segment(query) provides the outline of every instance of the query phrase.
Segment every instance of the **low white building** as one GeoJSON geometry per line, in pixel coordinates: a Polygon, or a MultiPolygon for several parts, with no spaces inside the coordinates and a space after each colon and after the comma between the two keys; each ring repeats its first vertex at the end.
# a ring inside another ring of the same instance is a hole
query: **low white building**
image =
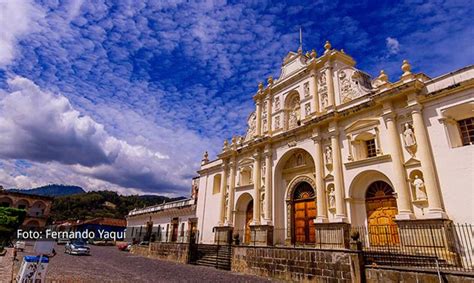
{"type": "Polygon", "coordinates": [[[365,227],[376,233],[378,227],[388,227],[393,235],[383,241],[399,242],[398,229],[415,225],[444,225],[451,222],[474,223],[474,86],[474,65],[432,79],[422,73],[412,74],[410,65],[406,60],[401,64],[402,76],[391,81],[383,71],[374,79],[355,67],[355,60],[343,51],[335,50],[327,41],[324,54],[318,56],[315,51],[304,54],[301,49],[285,56],[279,79],[269,78],[266,86],[261,83],[254,97],[255,110],[248,118],[248,130],[245,136],[234,136],[230,142],[226,141],[217,159],[209,161],[206,153],[199,171],[200,197],[197,204],[199,239],[200,243],[214,243],[219,235],[228,238],[230,234],[239,234],[240,242],[258,241],[263,244],[286,245],[290,244],[313,245],[318,238],[331,237],[331,231],[345,231],[346,227],[365,227]]]}
{"type": "Polygon", "coordinates": [[[126,216],[127,224],[127,240],[133,242],[149,241],[154,242],[175,242],[180,243],[189,242],[191,235],[198,236],[197,227],[196,208],[198,196],[199,177],[195,177],[192,183],[192,193],[191,198],[180,200],[142,208],[137,208],[133,210],[126,216]]]}

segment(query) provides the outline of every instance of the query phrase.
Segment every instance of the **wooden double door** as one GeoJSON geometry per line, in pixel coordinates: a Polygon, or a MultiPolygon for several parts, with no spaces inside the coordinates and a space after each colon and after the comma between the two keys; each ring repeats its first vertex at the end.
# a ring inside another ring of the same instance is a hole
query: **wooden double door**
{"type": "Polygon", "coordinates": [[[314,220],[316,217],[316,205],[313,188],[307,183],[303,182],[296,188],[293,197],[293,235],[292,239],[294,244],[302,244],[302,245],[315,243],[315,229],[314,220]]]}
{"type": "Polygon", "coordinates": [[[394,196],[394,192],[390,185],[382,181],[378,181],[371,184],[368,189],[366,195],[366,207],[368,226],[369,239],[370,245],[375,246],[398,245],[400,241],[398,231],[398,227],[395,221],[395,217],[398,213],[396,198],[394,196]]]}

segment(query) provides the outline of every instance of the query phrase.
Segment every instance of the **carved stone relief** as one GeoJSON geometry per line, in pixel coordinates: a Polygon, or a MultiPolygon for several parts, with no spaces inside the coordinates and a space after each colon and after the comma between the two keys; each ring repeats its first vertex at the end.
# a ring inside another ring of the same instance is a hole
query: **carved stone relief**
{"type": "Polygon", "coordinates": [[[371,87],[370,82],[370,78],[365,74],[359,71],[351,69],[347,69],[339,71],[338,75],[340,90],[341,102],[345,103],[350,101],[365,94],[369,93],[371,87]]]}
{"type": "Polygon", "coordinates": [[[248,128],[245,140],[249,140],[253,138],[255,134],[256,128],[256,116],[254,111],[250,116],[248,120],[248,128]]]}

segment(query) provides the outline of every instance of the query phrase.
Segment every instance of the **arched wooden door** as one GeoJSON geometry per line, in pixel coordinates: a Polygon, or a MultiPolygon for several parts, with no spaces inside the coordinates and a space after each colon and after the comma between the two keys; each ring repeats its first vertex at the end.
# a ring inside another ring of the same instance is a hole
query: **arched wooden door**
{"type": "Polygon", "coordinates": [[[295,189],[293,195],[293,238],[292,236],[293,243],[300,244],[315,244],[315,231],[314,220],[316,216],[315,194],[313,189],[310,184],[301,181],[295,189]]]}
{"type": "Polygon", "coordinates": [[[245,223],[245,234],[244,243],[250,243],[251,238],[250,231],[250,223],[252,222],[253,218],[253,200],[252,200],[247,204],[245,223]]]}
{"type": "Polygon", "coordinates": [[[399,241],[398,228],[395,222],[395,215],[398,213],[396,200],[394,196],[394,192],[390,185],[382,181],[376,181],[369,186],[366,193],[366,208],[368,223],[369,241],[372,246],[389,245],[398,245],[399,241]]]}

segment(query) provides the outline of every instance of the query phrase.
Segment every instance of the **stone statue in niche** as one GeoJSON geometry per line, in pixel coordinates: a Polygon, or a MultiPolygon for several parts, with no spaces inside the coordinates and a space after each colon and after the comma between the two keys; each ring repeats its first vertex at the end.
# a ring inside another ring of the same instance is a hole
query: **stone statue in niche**
{"type": "Polygon", "coordinates": [[[332,150],[331,146],[326,146],[325,151],[325,156],[326,164],[332,164],[332,150]]]}
{"type": "MultiPolygon", "coordinates": [[[[263,191],[261,194],[260,205],[260,209],[262,219],[263,218],[265,218],[265,211],[264,206],[265,198],[265,194],[263,191]]],[[[264,187],[261,189],[264,190],[264,187]]]]}
{"type": "Polygon", "coordinates": [[[296,114],[296,112],[295,111],[291,111],[289,115],[288,126],[289,124],[289,129],[295,128],[297,126],[297,122],[298,120],[296,114]]]}
{"type": "Polygon", "coordinates": [[[310,103],[306,103],[305,106],[305,116],[309,116],[311,112],[311,107],[310,103]]]}
{"type": "Polygon", "coordinates": [[[306,82],[304,85],[304,94],[305,96],[309,96],[310,89],[309,88],[309,82],[306,82]]]}
{"type": "Polygon", "coordinates": [[[415,156],[416,146],[417,145],[415,137],[414,132],[411,127],[408,123],[405,123],[405,128],[403,134],[404,142],[406,150],[407,150],[413,158],[415,156]]]}
{"type": "Polygon", "coordinates": [[[263,125],[263,132],[267,132],[268,128],[267,124],[267,120],[265,119],[261,122],[263,123],[262,127],[263,125]]]}
{"type": "Polygon", "coordinates": [[[405,146],[408,147],[410,147],[416,145],[416,141],[415,138],[414,133],[409,124],[407,123],[405,123],[405,129],[403,133],[404,137],[405,146]]]}
{"type": "Polygon", "coordinates": [[[335,193],[334,188],[330,188],[329,191],[328,200],[329,198],[329,208],[335,208],[335,193]]]}
{"type": "Polygon", "coordinates": [[[267,101],[266,99],[263,103],[263,107],[262,111],[265,115],[267,112],[267,101]]]}
{"type": "Polygon", "coordinates": [[[274,101],[275,110],[279,110],[280,108],[280,101],[279,97],[276,97],[274,101]]]}
{"type": "Polygon", "coordinates": [[[289,129],[291,129],[296,127],[299,125],[300,117],[300,101],[298,97],[295,97],[292,102],[288,120],[288,125],[289,129]]]}
{"type": "Polygon", "coordinates": [[[276,116],[275,119],[275,129],[279,129],[280,127],[280,116],[276,116]]]}
{"type": "Polygon", "coordinates": [[[413,182],[413,186],[415,187],[415,196],[416,200],[426,200],[427,198],[427,194],[426,196],[424,181],[417,175],[415,175],[415,178],[413,182]]]}
{"type": "Polygon", "coordinates": [[[321,87],[326,86],[326,75],[324,71],[323,74],[322,72],[319,78],[319,82],[318,85],[320,86],[320,90],[322,90],[321,87]]]}
{"type": "Polygon", "coordinates": [[[327,107],[328,105],[328,96],[326,92],[325,92],[321,94],[321,105],[323,109],[327,107]]]}

